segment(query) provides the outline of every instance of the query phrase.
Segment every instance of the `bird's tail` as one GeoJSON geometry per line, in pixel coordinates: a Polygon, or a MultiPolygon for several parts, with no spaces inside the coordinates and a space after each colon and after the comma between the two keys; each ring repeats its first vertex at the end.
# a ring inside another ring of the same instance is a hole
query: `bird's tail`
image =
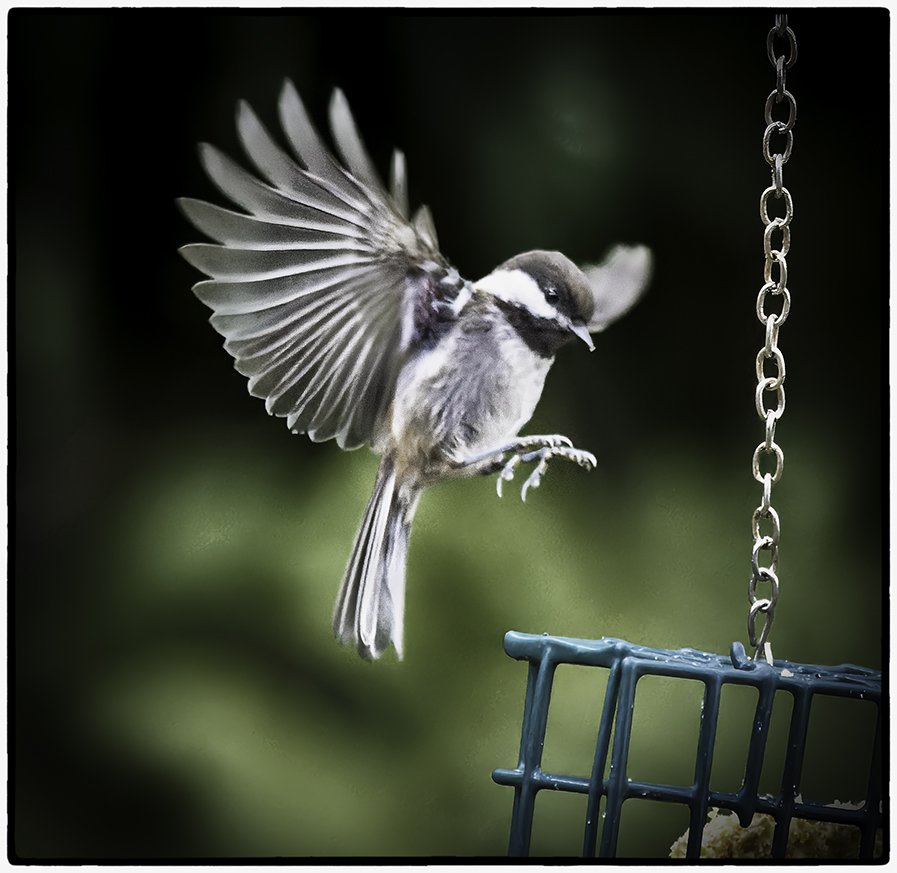
{"type": "Polygon", "coordinates": [[[375,486],[356,537],[336,602],[333,623],[334,633],[342,643],[355,646],[365,659],[378,659],[391,641],[400,659],[403,653],[403,633],[406,560],[411,524],[420,495],[420,488],[398,481],[391,458],[384,458],[379,469],[375,486]]]}

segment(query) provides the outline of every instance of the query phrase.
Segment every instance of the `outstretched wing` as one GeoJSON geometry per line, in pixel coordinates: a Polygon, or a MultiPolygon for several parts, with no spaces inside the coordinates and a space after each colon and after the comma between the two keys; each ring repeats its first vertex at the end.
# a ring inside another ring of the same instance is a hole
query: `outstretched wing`
{"type": "Polygon", "coordinates": [[[361,141],[343,93],[335,90],[330,106],[331,129],[342,164],[333,157],[318,136],[292,83],[286,80],[279,99],[280,121],[297,161],[280,148],[245,102],[238,105],[237,124],[242,145],[261,177],[256,178],[211,145],[200,145],[201,162],[213,182],[243,213],[185,197],[177,202],[196,227],[218,243],[184,245],[180,253],[211,279],[195,284],[194,293],[214,311],[209,321],[225,339],[224,347],[235,359],[235,368],[249,379],[249,393],[265,400],[268,413],[286,418],[289,429],[318,441],[334,438],[343,449],[375,442],[406,352],[430,325],[436,301],[451,301],[463,283],[439,254],[433,223],[425,206],[409,221],[404,157],[397,150],[393,156],[390,191],[383,186],[361,141]]]}
{"type": "Polygon", "coordinates": [[[599,332],[618,319],[634,306],[646,288],[652,272],[652,253],[646,246],[629,246],[619,245],[614,247],[600,264],[582,267],[582,271],[588,280],[592,290],[595,308],[588,325],[589,332],[599,332]]]}

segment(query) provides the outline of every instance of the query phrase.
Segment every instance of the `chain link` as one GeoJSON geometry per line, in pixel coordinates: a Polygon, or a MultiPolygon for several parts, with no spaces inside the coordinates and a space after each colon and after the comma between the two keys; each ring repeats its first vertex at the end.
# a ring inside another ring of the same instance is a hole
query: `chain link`
{"type": "Polygon", "coordinates": [[[754,451],[752,459],[752,475],[762,486],[762,501],[752,515],[751,528],[754,541],[751,553],[751,575],[748,588],[748,633],[755,659],[763,657],[772,664],[772,652],[769,639],[779,595],[778,562],[781,527],[778,514],[772,505],[772,487],[781,480],[784,466],[784,453],[775,440],[776,425],[785,410],[785,360],[778,345],[779,331],[790,313],[791,296],[787,286],[788,273],[786,259],[791,243],[791,224],[794,213],[793,200],[783,181],[783,168],[791,156],[793,145],[793,130],[797,116],[797,102],[786,86],[786,73],[797,60],[797,41],[794,33],[787,23],[787,15],[776,15],[775,25],[766,37],[767,56],[776,73],[776,87],[766,99],[764,110],[766,125],[762,140],[762,153],[772,172],[772,183],[760,196],[760,218],[763,223],[764,281],[757,298],[756,314],[765,331],[765,341],[756,358],[755,409],[765,428],[765,438],[754,451]],[[783,203],[784,215],[770,216],[770,198],[783,203]],[[774,106],[784,103],[787,110],[787,120],[773,119],[774,106]],[[767,311],[769,296],[781,298],[781,308],[777,313],[767,311]],[[787,54],[776,54],[776,41],[787,40],[787,54]],[[781,151],[774,151],[773,136],[784,137],[781,151]],[[760,465],[765,458],[767,467],[774,461],[774,469],[763,472],[760,465]],[[766,552],[769,564],[761,564],[761,555],[766,552]],[[770,529],[766,534],[760,529],[763,520],[770,529]],[[759,585],[765,586],[762,595],[758,594],[759,585]],[[774,398],[776,406],[767,406],[774,398]]]}

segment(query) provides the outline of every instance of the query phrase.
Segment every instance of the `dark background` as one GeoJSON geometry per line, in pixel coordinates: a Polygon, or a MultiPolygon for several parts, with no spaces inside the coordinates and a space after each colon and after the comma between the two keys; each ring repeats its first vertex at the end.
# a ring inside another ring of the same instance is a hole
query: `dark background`
{"type": "MultiPolygon", "coordinates": [[[[745,634],[751,515],[761,496],[749,462],[764,430],[754,411],[754,359],[764,337],[753,310],[764,267],[758,197],[771,178],[761,154],[764,103],[776,80],[764,48],[772,11],[607,12],[541,15],[354,11],[284,14],[173,11],[15,12],[9,15],[9,132],[13,510],[11,850],[21,858],[500,854],[505,851],[512,793],[491,783],[490,770],[516,761],[525,670],[501,652],[508,628],[723,651],[745,634]],[[471,279],[527,248],[559,248],[578,261],[595,261],[614,242],[644,242],[654,250],[657,268],[649,294],[629,316],[602,336],[593,356],[570,346],[560,356],[529,432],[563,432],[600,459],[592,474],[557,464],[524,506],[511,488],[499,503],[492,481],[454,483],[429,492],[419,512],[410,559],[406,661],[365,664],[330,638],[331,603],[377,466],[375,457],[293,437],[249,395],[189,288],[199,277],[175,252],[199,236],[173,207],[176,195],[221,199],[199,169],[194,144],[208,139],[239,158],[233,108],[246,97],[273,131],[283,77],[292,78],[321,127],[332,87],[344,88],[375,162],[384,170],[393,144],[407,154],[412,202],[430,204],[445,254],[471,279]]],[[[800,9],[790,16],[800,53],[786,80],[799,105],[794,150],[784,176],[796,204],[788,275],[794,306],[779,339],[787,364],[787,409],[776,433],[787,463],[773,499],[782,519],[781,593],[773,640],[777,658],[881,667],[883,604],[883,357],[887,315],[888,16],[886,10],[800,9]]],[[[690,782],[700,698],[657,682],[635,727],[633,777],[690,782]]],[[[817,799],[860,799],[872,730],[863,706],[816,714],[803,791],[817,799]]],[[[586,670],[560,679],[546,747],[546,767],[587,774],[600,699],[586,670]]],[[[578,853],[584,798],[554,795],[538,808],[534,853],[578,853]]],[[[662,855],[688,824],[684,812],[644,803],[642,823],[623,827],[621,854],[662,855]]],[[[713,782],[737,788],[752,703],[733,699],[723,714],[732,745],[713,782]]]]}

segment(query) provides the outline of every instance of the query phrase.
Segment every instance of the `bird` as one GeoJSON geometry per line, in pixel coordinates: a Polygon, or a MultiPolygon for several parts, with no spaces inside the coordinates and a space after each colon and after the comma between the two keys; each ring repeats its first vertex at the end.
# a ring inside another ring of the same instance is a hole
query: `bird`
{"type": "Polygon", "coordinates": [[[406,563],[412,522],[423,491],[434,483],[496,473],[498,495],[521,464],[535,464],[520,493],[538,487],[551,459],[559,458],[592,470],[597,459],[561,435],[519,435],[535,410],[557,350],[573,339],[594,350],[592,337],[628,311],[642,295],[652,271],[652,254],[645,245],[615,245],[599,264],[580,268],[559,251],[535,250],[512,256],[479,281],[469,281],[441,254],[432,215],[426,204],[410,213],[405,156],[398,148],[392,154],[388,187],[383,183],[359,134],[344,93],[336,88],[328,105],[334,152],[324,143],[292,82],[287,78],[278,97],[278,114],[288,150],[276,141],[244,100],[238,103],[235,124],[253,173],[207,142],[199,145],[199,159],[211,181],[237,210],[187,196],[176,201],[186,218],[212,242],[191,243],[178,249],[186,260],[207,277],[193,286],[194,294],[213,312],[209,319],[254,397],[263,399],[268,413],[285,419],[289,430],[319,442],[333,439],[345,451],[368,445],[380,458],[374,488],[352,546],[331,620],[336,638],[368,660],[379,659],[391,644],[399,661],[403,658],[406,563]]]}

